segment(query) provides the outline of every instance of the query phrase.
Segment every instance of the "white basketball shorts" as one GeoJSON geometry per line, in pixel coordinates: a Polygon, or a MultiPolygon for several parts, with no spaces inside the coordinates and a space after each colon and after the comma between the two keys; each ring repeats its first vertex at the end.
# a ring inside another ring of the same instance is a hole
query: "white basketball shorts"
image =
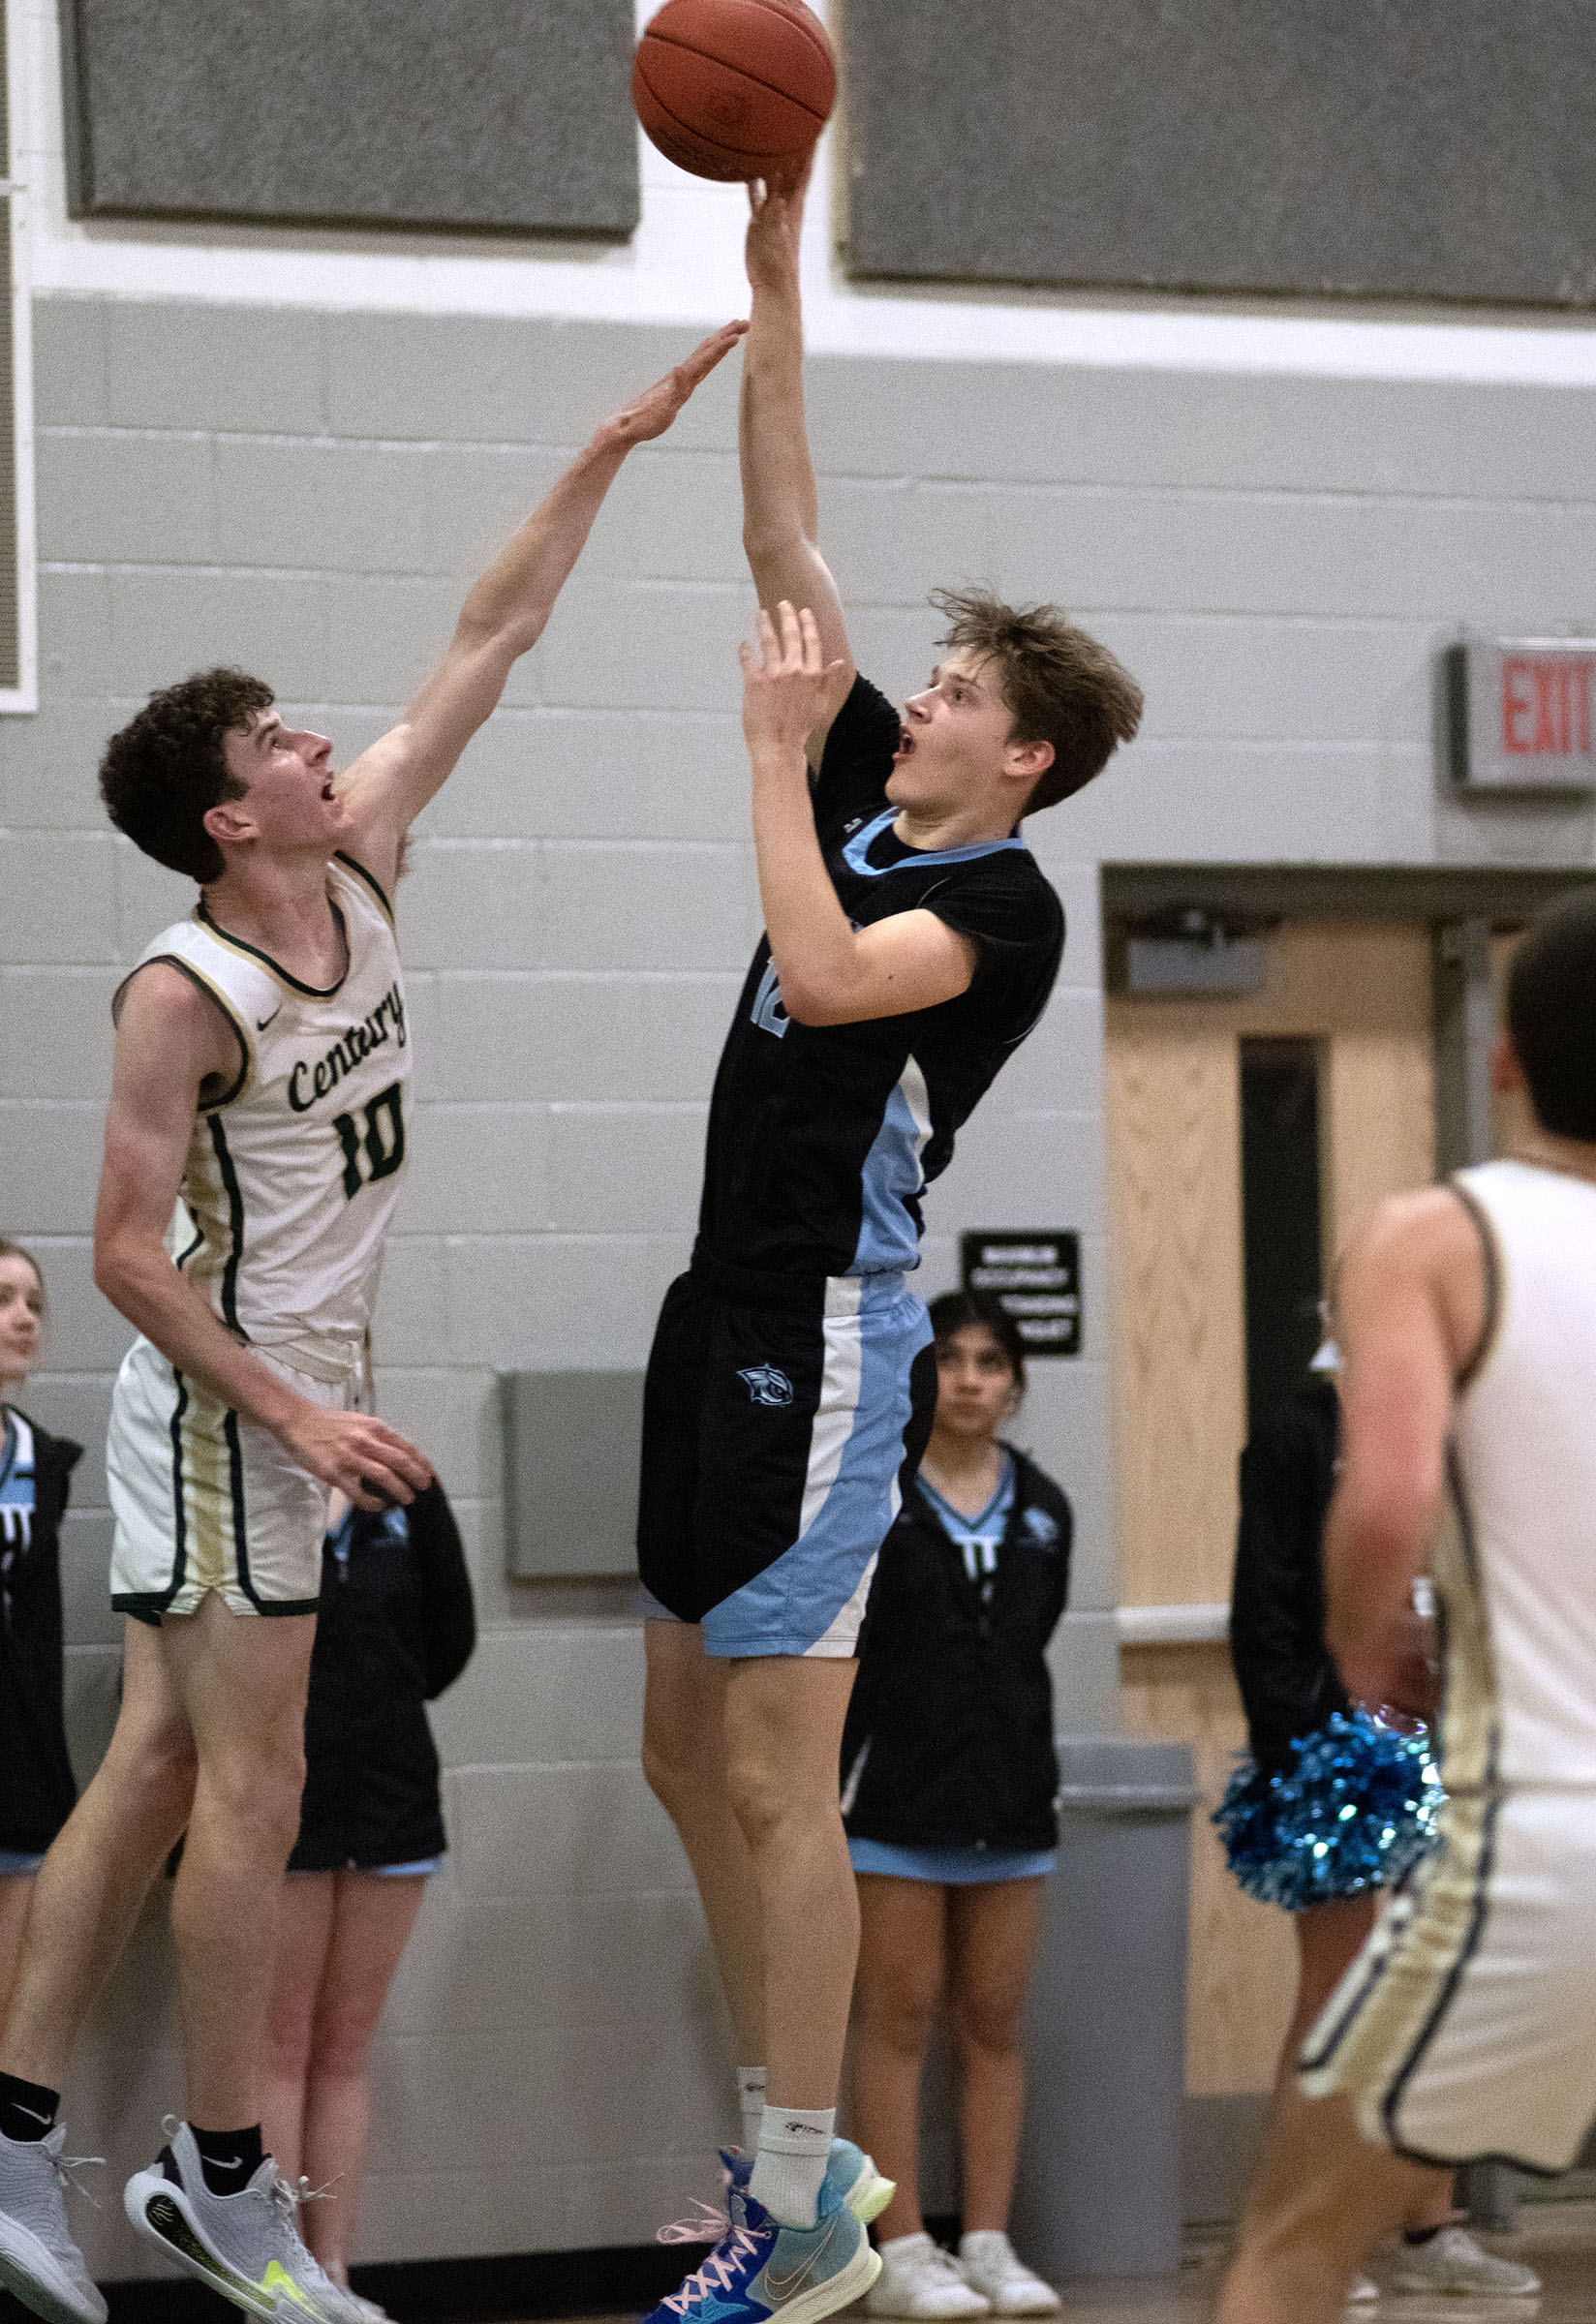
{"type": "MultiPolygon", "coordinates": [[[[109,1582],[113,1607],[157,1626],[165,1613],[191,1614],[211,1590],[239,1614],[291,1615],[317,1611],[329,1488],[294,1459],[268,1430],[223,1404],[140,1336],[124,1361],[116,1382],[107,1447],[107,1479],[115,1530],[109,1582]]],[[[337,1386],[307,1375],[262,1349],[250,1351],[310,1401],[346,1410],[355,1402],[355,1381],[337,1386]]]]}
{"type": "Polygon", "coordinates": [[[1596,1795],[1574,1788],[1452,1797],[1442,1812],[1440,1844],[1392,1897],[1305,2042],[1298,2066],[1308,2096],[1344,2094],[1354,2101],[1363,2135],[1423,2163],[1447,2165],[1499,2158],[1536,2173],[1557,2174],[1574,2162],[1596,2104],[1596,1795]]]}

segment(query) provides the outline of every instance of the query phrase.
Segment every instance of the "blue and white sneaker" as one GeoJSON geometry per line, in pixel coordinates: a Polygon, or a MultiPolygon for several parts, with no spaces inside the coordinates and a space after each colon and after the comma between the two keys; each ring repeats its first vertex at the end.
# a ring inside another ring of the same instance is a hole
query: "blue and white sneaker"
{"type": "Polygon", "coordinates": [[[782,2225],[735,2184],[729,2187],[730,2219],[725,2233],[704,2263],[654,2310],[644,2324],[763,2324],[775,2317],[783,2324],[813,2324],[856,2301],[873,2284],[882,2266],[862,2222],[831,2187],[822,2186],[815,2227],[804,2230],[782,2225]]]}
{"type": "MultiPolygon", "coordinates": [[[[833,2137],[822,2194],[829,2189],[832,2200],[843,2202],[864,2225],[874,2222],[886,2208],[896,2190],[896,2183],[879,2173],[873,2158],[850,2140],[833,2137]]],[[[730,2186],[741,2192],[747,2192],[754,2158],[737,2147],[722,2150],[721,2157],[730,2186]]]]}

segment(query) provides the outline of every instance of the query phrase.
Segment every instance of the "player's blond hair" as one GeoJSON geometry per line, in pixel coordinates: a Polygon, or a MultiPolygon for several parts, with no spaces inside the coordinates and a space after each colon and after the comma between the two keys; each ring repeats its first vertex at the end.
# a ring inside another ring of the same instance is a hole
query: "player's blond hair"
{"type": "Polygon", "coordinates": [[[1059,607],[1046,603],[1021,608],[1007,605],[987,588],[934,591],[931,601],[949,623],[940,644],[994,661],[1013,721],[1009,740],[1019,743],[1050,742],[1055,757],[1028,796],[1025,812],[1037,812],[1075,793],[1099,773],[1119,743],[1131,741],[1139,728],[1144,701],[1142,689],[1108,648],[1069,622],[1059,607]]]}

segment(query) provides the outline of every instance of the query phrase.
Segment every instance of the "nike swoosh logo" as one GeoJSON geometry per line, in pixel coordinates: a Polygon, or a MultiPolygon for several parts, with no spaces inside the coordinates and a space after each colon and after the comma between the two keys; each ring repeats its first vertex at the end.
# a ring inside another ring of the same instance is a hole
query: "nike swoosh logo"
{"type": "Polygon", "coordinates": [[[268,1028],[275,1021],[277,1016],[281,1014],[283,1006],[280,1002],[278,1009],[271,1014],[266,1020],[257,1022],[257,1031],[262,1031],[268,1028]]]}
{"type": "Polygon", "coordinates": [[[785,2278],[779,2278],[768,2265],[765,2271],[766,2278],[771,2290],[779,2300],[785,2301],[812,2273],[835,2235],[835,2222],[798,2269],[785,2278]]]}
{"type": "Polygon", "coordinates": [[[40,2113],[36,2110],[26,2107],[19,2102],[14,2101],[15,2111],[47,2125],[51,2123],[52,2118],[48,2115],[40,2113]]]}

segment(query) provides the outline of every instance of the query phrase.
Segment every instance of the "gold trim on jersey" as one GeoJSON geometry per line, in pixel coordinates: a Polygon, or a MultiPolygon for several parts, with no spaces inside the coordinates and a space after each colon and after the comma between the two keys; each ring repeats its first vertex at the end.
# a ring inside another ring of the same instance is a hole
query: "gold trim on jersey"
{"type": "Polygon", "coordinates": [[[343,850],[336,850],[334,859],[358,875],[372,891],[390,925],[396,927],[396,918],[394,908],[386,893],[372,872],[353,856],[343,850]]]}
{"type": "Polygon", "coordinates": [[[256,1067],[256,1053],[243,1019],[228,996],[196,965],[176,953],[159,953],[139,961],[113,992],[111,1002],[113,1030],[118,1027],[127,990],[142,969],[159,963],[173,966],[217,1005],[239,1040],[243,1060],[242,1069],[233,1085],[221,1097],[200,1101],[197,1106],[197,1114],[205,1115],[233,1103],[249,1086],[256,1067]]]}
{"type": "Polygon", "coordinates": [[[1485,1316],[1478,1344],[1458,1373],[1454,1387],[1459,1396],[1479,1380],[1499,1344],[1506,1305],[1506,1263],[1499,1237],[1489,1212],[1459,1173],[1448,1181],[1451,1190],[1461,1202],[1479,1237],[1485,1282],[1485,1316]]]}
{"type": "Polygon", "coordinates": [[[262,967],[290,990],[308,999],[323,1001],[336,997],[347,982],[353,968],[353,951],[345,918],[329,889],[328,900],[344,946],[345,965],[336,981],[328,988],[317,988],[296,978],[264,951],[223,930],[211,916],[202,896],[195,908],[192,918],[209,937],[262,967]]]}
{"type": "Polygon", "coordinates": [[[1441,1614],[1445,1679],[1439,1725],[1446,1799],[1439,1813],[1437,1845],[1389,1901],[1378,1924],[1305,2040],[1299,2071],[1309,2097],[1343,2093],[1353,2100],[1364,2136],[1421,2161],[1457,2162],[1470,2157],[1430,2155],[1406,2144],[1400,2134],[1400,2108],[1406,2086],[1423,2062],[1484,1930],[1501,1794],[1499,1697],[1487,1608],[1457,1448],[1448,1445],[1446,1507],[1434,1545],[1432,1571],[1441,1614]]]}

